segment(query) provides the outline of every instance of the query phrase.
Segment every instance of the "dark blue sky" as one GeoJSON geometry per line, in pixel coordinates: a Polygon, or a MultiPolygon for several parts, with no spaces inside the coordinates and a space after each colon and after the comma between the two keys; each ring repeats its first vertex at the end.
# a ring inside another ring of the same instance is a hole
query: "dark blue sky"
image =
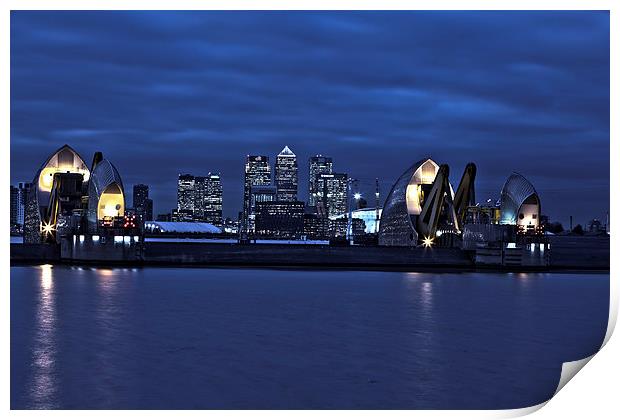
{"type": "Polygon", "coordinates": [[[57,12],[11,12],[11,182],[30,180],[47,155],[66,142],[72,146],[90,163],[94,151],[101,150],[119,169],[127,190],[139,182],[150,184],[157,214],[176,206],[176,178],[179,172],[199,174],[222,172],[225,215],[235,216],[241,205],[245,154],[276,155],[287,143],[299,157],[301,198],[307,197],[307,158],[314,153],[333,156],[335,169],[360,179],[362,193],[372,195],[375,177],[379,177],[384,197],[395,179],[413,162],[427,155],[450,166],[455,187],[468,160],[478,165],[477,201],[498,197],[503,182],[513,169],[532,181],[540,194],[544,213],[565,223],[572,214],[579,223],[605,215],[609,207],[609,14],[605,12],[57,12]]]}

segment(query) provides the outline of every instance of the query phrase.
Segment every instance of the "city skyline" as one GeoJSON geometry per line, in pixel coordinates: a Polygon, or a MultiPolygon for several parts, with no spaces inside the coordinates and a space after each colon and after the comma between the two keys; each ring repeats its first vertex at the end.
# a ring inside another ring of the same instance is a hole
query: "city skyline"
{"type": "Polygon", "coordinates": [[[307,159],[317,153],[335,159],[334,172],[345,172],[365,182],[366,194],[374,192],[374,180],[377,176],[384,195],[405,166],[426,156],[450,165],[453,184],[470,160],[478,164],[477,192],[480,200],[498,198],[502,181],[509,175],[508,166],[532,180],[542,198],[542,212],[568,225],[569,215],[582,224],[595,217],[602,219],[609,208],[609,14],[602,12],[390,12],[366,13],[222,12],[166,13],[166,26],[161,25],[160,12],[13,12],[11,16],[11,183],[28,182],[38,163],[59,144],[70,143],[87,156],[102,148],[122,171],[125,185],[149,184],[156,214],[169,212],[176,205],[176,181],[179,173],[221,172],[224,195],[224,216],[234,218],[242,207],[244,155],[265,154],[272,160],[286,143],[297,153],[299,166],[298,199],[306,201],[307,159]],[[580,185],[580,200],[574,200],[575,184],[580,185]]]}

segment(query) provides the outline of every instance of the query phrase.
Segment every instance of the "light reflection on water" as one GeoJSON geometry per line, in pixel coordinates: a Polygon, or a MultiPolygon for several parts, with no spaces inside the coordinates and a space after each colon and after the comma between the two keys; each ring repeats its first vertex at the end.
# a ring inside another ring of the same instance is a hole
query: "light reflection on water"
{"type": "Polygon", "coordinates": [[[95,269],[44,265],[42,267],[11,267],[11,408],[167,408],[511,408],[538,403],[556,388],[561,362],[588,356],[604,336],[609,275],[466,273],[428,273],[207,269],[95,269]]]}
{"type": "Polygon", "coordinates": [[[430,279],[428,274],[417,273],[413,272],[404,273],[404,275],[406,288],[415,295],[414,300],[419,301],[422,305],[426,314],[430,316],[431,314],[433,302],[433,281],[430,279]]]}
{"type": "Polygon", "coordinates": [[[56,324],[55,301],[55,297],[53,273],[53,266],[48,264],[38,266],[39,270],[40,284],[38,300],[36,312],[36,320],[37,324],[34,350],[33,355],[34,372],[32,392],[33,401],[36,407],[52,408],[52,400],[56,391],[55,375],[54,374],[56,354],[55,333],[56,324]]]}
{"type": "MultiPolygon", "coordinates": [[[[113,269],[103,268],[98,270],[99,277],[96,278],[96,287],[99,297],[94,308],[94,327],[97,332],[96,346],[100,348],[114,348],[122,339],[119,334],[120,326],[124,324],[121,314],[122,310],[121,308],[122,304],[119,300],[118,291],[118,287],[124,274],[123,269],[115,268],[113,269]]],[[[114,379],[115,367],[111,361],[109,352],[97,352],[92,355],[96,360],[95,364],[101,368],[98,374],[102,381],[112,383],[114,379]]],[[[99,387],[97,390],[97,398],[104,401],[113,400],[115,394],[114,389],[107,387],[99,387]]]]}

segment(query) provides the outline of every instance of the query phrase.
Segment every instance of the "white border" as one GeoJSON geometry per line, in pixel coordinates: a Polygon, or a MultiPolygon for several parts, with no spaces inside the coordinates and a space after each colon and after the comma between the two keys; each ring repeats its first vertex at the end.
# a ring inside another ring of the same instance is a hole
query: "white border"
{"type": "MultiPolygon", "coordinates": [[[[266,1],[231,0],[223,2],[189,0],[163,1],[116,0],[100,1],[57,0],[53,2],[42,0],[4,0],[2,4],[2,27],[0,65],[2,77],[0,126],[3,130],[3,152],[1,156],[6,179],[10,179],[10,74],[10,10],[103,10],[107,9],[128,10],[142,9],[175,10],[207,9],[218,10],[271,10],[276,9],[299,10],[375,10],[443,10],[611,10],[611,114],[617,117],[611,120],[611,185],[611,191],[617,191],[619,177],[618,160],[620,156],[617,119],[619,115],[617,78],[620,70],[618,62],[620,44],[618,40],[620,2],[604,0],[582,1],[569,0],[473,1],[398,1],[390,0],[379,2],[366,0],[348,1],[305,0],[293,1],[274,0],[266,1]]],[[[579,380],[573,381],[548,403],[549,407],[535,414],[543,417],[582,418],[587,415],[597,418],[611,417],[618,412],[617,383],[619,368],[620,345],[617,338],[608,343],[617,320],[618,302],[618,282],[615,258],[619,256],[617,239],[611,238],[611,292],[610,319],[603,352],[592,359],[591,366],[579,375],[579,380]]],[[[322,411],[319,415],[331,418],[343,416],[354,416],[361,419],[383,417],[408,418],[412,415],[436,418],[490,418],[513,417],[534,412],[546,404],[517,410],[490,411],[322,411]]],[[[9,410],[10,370],[9,269],[9,241],[0,241],[0,245],[5,261],[1,302],[4,310],[2,325],[5,339],[2,348],[3,377],[1,383],[4,410],[9,410]]],[[[310,411],[224,411],[209,411],[208,415],[216,418],[246,415],[261,419],[288,419],[292,415],[301,418],[314,417],[317,413],[310,411]]],[[[104,418],[110,415],[110,411],[47,411],[43,412],[15,411],[10,414],[24,419],[43,415],[58,418],[80,418],[86,415],[93,418],[104,418]]],[[[170,414],[195,418],[203,417],[205,413],[198,411],[150,412],[130,411],[116,411],[122,415],[147,415],[154,418],[168,418],[170,414]]],[[[618,209],[618,198],[611,193],[610,213],[612,220],[618,209]]],[[[2,220],[8,220],[9,200],[5,198],[2,203],[2,220]]],[[[10,235],[6,224],[0,224],[5,239],[10,235]]]]}

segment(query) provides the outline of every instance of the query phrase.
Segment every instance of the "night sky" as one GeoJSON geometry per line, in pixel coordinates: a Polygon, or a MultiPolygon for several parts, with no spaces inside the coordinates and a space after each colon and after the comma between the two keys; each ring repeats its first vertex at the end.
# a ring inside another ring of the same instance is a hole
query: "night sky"
{"type": "Polygon", "coordinates": [[[334,169],[359,179],[362,195],[374,195],[374,179],[379,176],[383,199],[398,176],[415,161],[427,156],[449,165],[455,189],[467,161],[478,164],[477,199],[498,198],[502,184],[513,169],[527,177],[541,194],[543,213],[567,225],[570,214],[577,224],[604,217],[609,207],[610,110],[609,105],[609,13],[603,12],[56,12],[11,12],[11,183],[30,181],[46,157],[65,142],[75,148],[90,166],[93,152],[100,149],[118,168],[130,197],[133,183],[149,183],[156,213],[169,212],[176,204],[176,180],[179,173],[203,175],[210,171],[222,173],[225,216],[236,216],[241,207],[244,157],[248,154],[276,155],[287,144],[300,159],[300,199],[307,199],[307,159],[314,153],[334,157],[334,169]]]}

